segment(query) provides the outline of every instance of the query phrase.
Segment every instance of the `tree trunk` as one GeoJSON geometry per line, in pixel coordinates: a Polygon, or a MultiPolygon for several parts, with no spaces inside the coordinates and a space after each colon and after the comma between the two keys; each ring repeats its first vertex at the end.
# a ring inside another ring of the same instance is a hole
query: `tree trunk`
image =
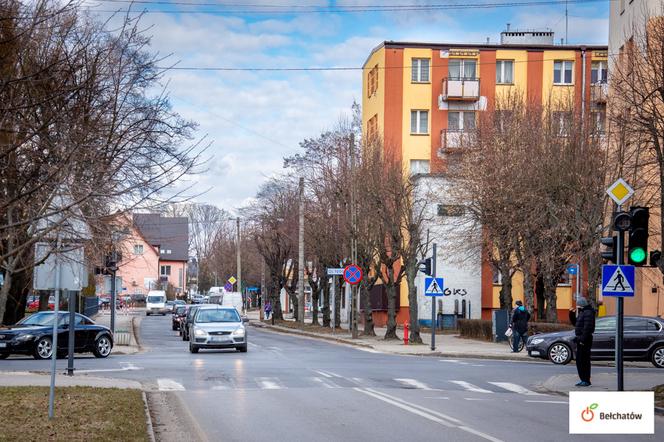
{"type": "Polygon", "coordinates": [[[331,323],[330,314],[330,286],[329,282],[326,277],[323,283],[323,307],[322,311],[323,319],[323,327],[330,327],[330,321],[331,323]]]}
{"type": "Polygon", "coordinates": [[[545,277],[544,280],[545,287],[544,288],[544,293],[546,304],[546,318],[547,322],[558,323],[557,310],[557,298],[556,291],[558,278],[545,277]]]}
{"type": "Polygon", "coordinates": [[[341,323],[341,297],[345,295],[344,290],[344,282],[341,278],[337,278],[340,280],[338,284],[335,288],[335,296],[334,303],[335,307],[334,312],[334,328],[340,327],[341,323]]]}
{"type": "Polygon", "coordinates": [[[372,310],[370,295],[370,292],[366,284],[363,282],[360,287],[361,293],[362,302],[364,305],[363,317],[364,319],[364,329],[362,334],[366,336],[376,336],[374,326],[372,310]]]}
{"type": "Polygon", "coordinates": [[[28,289],[31,284],[31,278],[29,278],[29,272],[25,271],[15,275],[14,276],[12,286],[9,292],[6,305],[3,322],[5,324],[14,324],[25,316],[25,312],[28,289]]]}
{"type": "Polygon", "coordinates": [[[533,276],[530,271],[523,271],[524,278],[523,282],[524,298],[524,303],[530,314],[533,315],[534,313],[534,297],[533,276]]]}
{"type": "MultiPolygon", "coordinates": [[[[420,329],[419,320],[417,288],[415,284],[418,270],[416,265],[406,270],[406,276],[408,288],[409,310],[409,330],[410,328],[409,339],[410,343],[415,344],[422,344],[422,340],[420,336],[420,329]]],[[[435,322],[431,324],[434,329],[435,327],[435,322]]],[[[432,298],[432,302],[435,302],[435,298],[432,298]]]]}
{"type": "Polygon", "coordinates": [[[288,295],[290,300],[291,300],[293,308],[293,317],[296,322],[300,321],[299,320],[299,308],[298,310],[299,305],[299,301],[298,297],[296,293],[291,293],[287,290],[288,295]]]}
{"type": "Polygon", "coordinates": [[[272,318],[279,321],[283,320],[283,315],[280,297],[281,287],[280,281],[278,277],[273,278],[273,285],[271,294],[272,314],[272,318]]]}
{"type": "Polygon", "coordinates": [[[4,322],[4,318],[10,290],[12,286],[12,272],[6,269],[4,278],[4,282],[0,289],[0,324],[9,325],[4,322]]]}
{"type": "Polygon", "coordinates": [[[312,325],[319,325],[318,316],[319,312],[318,303],[319,305],[320,293],[321,289],[320,284],[321,281],[319,280],[318,284],[315,284],[315,290],[313,286],[312,287],[312,325]]]}
{"type": "Polygon", "coordinates": [[[502,282],[500,292],[500,308],[503,309],[510,310],[512,306],[512,280],[508,273],[503,273],[502,282]]]}
{"type": "Polygon", "coordinates": [[[538,272],[536,280],[536,289],[535,294],[536,292],[537,310],[537,319],[542,321],[545,317],[544,311],[545,303],[545,293],[544,280],[542,275],[538,272]]]}
{"type": "Polygon", "coordinates": [[[386,326],[387,328],[384,340],[398,340],[399,338],[396,333],[396,329],[397,325],[396,320],[396,287],[394,283],[391,283],[386,286],[388,302],[388,312],[387,322],[386,326]]]}
{"type": "Polygon", "coordinates": [[[49,292],[41,291],[39,295],[39,305],[38,310],[40,311],[44,311],[48,310],[48,301],[50,294],[49,292]]]}

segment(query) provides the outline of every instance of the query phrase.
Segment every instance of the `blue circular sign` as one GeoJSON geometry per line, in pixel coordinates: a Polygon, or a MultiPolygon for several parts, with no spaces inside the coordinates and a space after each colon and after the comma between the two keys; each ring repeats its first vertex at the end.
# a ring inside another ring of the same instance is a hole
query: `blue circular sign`
{"type": "Polygon", "coordinates": [[[361,281],[363,277],[363,273],[361,268],[355,264],[351,264],[344,268],[343,277],[346,282],[352,285],[356,285],[361,281]]]}

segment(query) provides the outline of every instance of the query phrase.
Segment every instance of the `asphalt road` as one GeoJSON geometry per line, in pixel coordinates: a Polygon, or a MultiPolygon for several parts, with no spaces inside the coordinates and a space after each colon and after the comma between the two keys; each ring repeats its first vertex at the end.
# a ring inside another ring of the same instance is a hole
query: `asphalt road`
{"type": "MultiPolygon", "coordinates": [[[[660,440],[664,430],[664,419],[657,416],[655,436],[572,436],[568,434],[568,407],[566,397],[539,393],[536,388],[550,376],[576,372],[573,365],[561,367],[549,363],[438,358],[390,355],[249,327],[249,351],[244,354],[233,351],[204,351],[190,355],[187,345],[170,328],[170,318],[150,316],[141,321],[141,342],[147,351],[134,355],[113,355],[104,360],[82,355],[76,359],[77,374],[138,380],[148,389],[178,396],[195,420],[201,434],[211,441],[279,441],[398,440],[493,441],[529,440],[550,441],[573,440],[623,441],[660,440]]],[[[0,362],[0,371],[49,371],[48,362],[15,356],[0,362]]],[[[627,378],[632,370],[661,374],[661,370],[634,368],[626,370],[627,378]]],[[[593,373],[612,372],[611,368],[597,367],[593,373]]],[[[64,370],[66,359],[57,363],[64,370]]]]}

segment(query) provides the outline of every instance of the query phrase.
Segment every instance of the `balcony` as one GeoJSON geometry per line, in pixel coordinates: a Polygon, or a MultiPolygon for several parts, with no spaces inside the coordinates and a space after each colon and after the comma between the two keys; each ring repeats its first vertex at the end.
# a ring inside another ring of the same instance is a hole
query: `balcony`
{"type": "Polygon", "coordinates": [[[607,100],[608,92],[608,83],[597,83],[595,84],[591,84],[591,102],[598,104],[606,104],[607,100]]]}
{"type": "Polygon", "coordinates": [[[479,79],[473,78],[444,78],[442,86],[442,99],[446,101],[477,101],[480,97],[479,79]]]}
{"type": "Polygon", "coordinates": [[[448,152],[456,150],[465,149],[471,146],[473,136],[476,132],[472,131],[447,130],[441,130],[441,152],[448,152]]]}

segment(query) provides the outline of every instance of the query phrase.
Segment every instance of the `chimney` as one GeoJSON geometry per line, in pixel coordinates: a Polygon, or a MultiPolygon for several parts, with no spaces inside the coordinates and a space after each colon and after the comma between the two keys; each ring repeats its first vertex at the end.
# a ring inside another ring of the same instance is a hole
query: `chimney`
{"type": "Polygon", "coordinates": [[[564,45],[565,44],[564,39],[565,38],[561,38],[560,43],[562,45],[564,45]]]}
{"type": "Polygon", "coordinates": [[[512,24],[508,23],[507,22],[506,31],[509,32],[510,30],[510,25],[512,24]]]}
{"type": "Polygon", "coordinates": [[[486,44],[490,44],[490,37],[487,37],[486,40],[486,44]]]}

